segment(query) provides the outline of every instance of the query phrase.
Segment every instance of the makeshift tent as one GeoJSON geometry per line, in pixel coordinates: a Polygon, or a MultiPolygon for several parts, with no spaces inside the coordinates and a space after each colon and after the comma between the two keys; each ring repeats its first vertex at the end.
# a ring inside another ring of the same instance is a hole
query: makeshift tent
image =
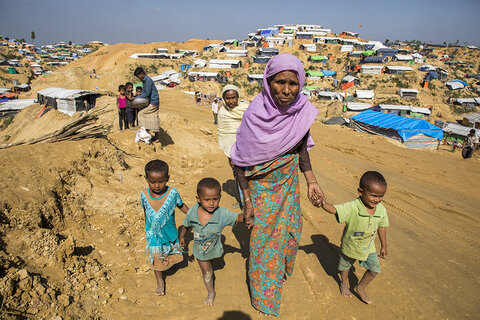
{"type": "Polygon", "coordinates": [[[476,134],[479,135],[480,133],[480,129],[476,129],[471,127],[462,125],[457,123],[449,122],[447,122],[443,125],[444,137],[447,140],[455,140],[459,142],[463,143],[466,137],[472,129],[476,130],[476,134]]]}
{"type": "Polygon", "coordinates": [[[367,57],[368,56],[372,56],[374,55],[376,51],[374,50],[365,50],[367,51],[363,51],[362,54],[362,55],[367,57]]]}
{"type": "Polygon", "coordinates": [[[451,81],[447,81],[445,84],[450,90],[454,90],[461,89],[465,88],[468,84],[466,82],[459,80],[449,80],[451,81]]]}
{"type": "Polygon", "coordinates": [[[347,102],[349,103],[345,104],[345,108],[349,111],[356,111],[354,112],[364,111],[371,108],[373,106],[372,104],[356,102],[347,102]]]}
{"type": "Polygon", "coordinates": [[[256,81],[258,85],[262,86],[263,82],[263,79],[264,75],[262,74],[248,74],[247,76],[247,80],[251,83],[255,81],[256,81]]]}
{"type": "Polygon", "coordinates": [[[418,68],[419,71],[425,72],[436,71],[436,67],[435,67],[431,65],[425,64],[427,65],[423,65],[418,68]]]}
{"type": "Polygon", "coordinates": [[[364,63],[380,63],[384,64],[388,62],[388,58],[386,57],[380,57],[373,56],[369,57],[366,57],[362,60],[361,61],[362,65],[364,63]]]}
{"type": "Polygon", "coordinates": [[[325,74],[321,71],[307,71],[306,74],[309,80],[320,80],[324,75],[325,74]]]}
{"type": "Polygon", "coordinates": [[[389,74],[402,74],[406,73],[413,72],[413,68],[405,66],[386,66],[385,68],[385,72],[389,74]]]}
{"type": "Polygon", "coordinates": [[[381,65],[362,65],[360,70],[362,74],[382,74],[383,68],[385,68],[381,65]]]}
{"type": "Polygon", "coordinates": [[[436,149],[443,137],[443,130],[433,125],[422,119],[413,119],[390,114],[382,113],[370,110],[367,110],[350,118],[350,123],[352,127],[360,131],[383,136],[402,142],[407,148],[424,149],[436,149]]]}
{"type": "Polygon", "coordinates": [[[398,92],[399,96],[405,99],[417,99],[418,91],[419,90],[414,89],[410,89],[401,88],[398,92]]]}
{"type": "Polygon", "coordinates": [[[66,89],[60,88],[53,87],[44,89],[37,92],[37,99],[40,104],[46,104],[51,106],[58,110],[71,116],[76,112],[89,110],[95,106],[96,99],[102,94],[93,91],[83,90],[66,89]]]}
{"type": "Polygon", "coordinates": [[[34,99],[18,99],[14,100],[10,100],[0,105],[0,117],[7,116],[5,115],[15,114],[19,112],[20,110],[36,103],[38,102],[34,99]]]}
{"type": "Polygon", "coordinates": [[[374,97],[375,95],[373,90],[356,90],[356,92],[355,94],[358,99],[374,99],[374,97]]]}
{"type": "Polygon", "coordinates": [[[226,53],[227,56],[241,57],[245,57],[248,56],[248,50],[227,50],[226,53]]]}
{"type": "Polygon", "coordinates": [[[333,100],[337,99],[338,93],[326,91],[321,91],[320,93],[319,91],[317,95],[319,100],[333,100]]]}
{"type": "Polygon", "coordinates": [[[389,56],[393,56],[397,54],[398,52],[398,50],[397,49],[389,48],[379,48],[377,51],[377,55],[385,57],[389,56]]]}
{"type": "Polygon", "coordinates": [[[280,52],[280,50],[275,48],[261,48],[257,51],[257,55],[262,56],[269,56],[271,57],[279,54],[280,52]]]}
{"type": "Polygon", "coordinates": [[[215,72],[189,72],[188,74],[189,80],[190,82],[199,81],[215,81],[219,75],[215,72]]]}
{"type": "Polygon", "coordinates": [[[253,57],[253,61],[254,63],[263,64],[267,64],[268,62],[271,58],[271,56],[255,56],[253,57]]]}
{"type": "MultiPolygon", "coordinates": [[[[480,113],[478,112],[474,113],[473,113],[465,115],[462,121],[462,124],[471,127],[480,128],[480,113]]],[[[478,102],[476,103],[480,102],[480,98],[476,98],[474,99],[478,102]]]]}
{"type": "Polygon", "coordinates": [[[311,61],[313,63],[325,62],[324,63],[329,59],[325,56],[310,56],[308,59],[308,61],[311,61]]]}
{"type": "Polygon", "coordinates": [[[209,62],[209,68],[240,68],[242,64],[243,63],[239,60],[232,60],[224,59],[226,60],[220,59],[211,59],[209,62]]]}
{"type": "Polygon", "coordinates": [[[335,77],[336,75],[336,71],[328,70],[321,70],[325,77],[335,77]]]}

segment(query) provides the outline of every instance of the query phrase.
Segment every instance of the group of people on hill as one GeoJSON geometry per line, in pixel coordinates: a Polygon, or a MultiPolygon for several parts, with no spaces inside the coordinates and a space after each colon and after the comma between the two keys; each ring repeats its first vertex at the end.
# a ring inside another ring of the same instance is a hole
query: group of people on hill
{"type": "MultiPolygon", "coordinates": [[[[243,213],[236,213],[220,206],[221,188],[219,181],[210,177],[199,180],[197,187],[196,201],[190,209],[182,200],[177,189],[167,184],[170,178],[168,164],[161,160],[151,160],[145,167],[145,177],[149,187],[141,192],[141,203],[145,213],[147,249],[156,276],[157,284],[155,295],[165,295],[163,271],[183,260],[182,254],[187,250],[186,234],[193,228],[193,254],[197,259],[208,294],[203,303],[213,305],[216,294],[213,279],[212,261],[223,255],[221,239],[222,229],[242,222],[251,230],[248,263],[248,280],[252,306],[265,315],[279,315],[282,287],[288,276],[292,275],[302,230],[299,171],[303,173],[306,183],[308,199],[312,204],[335,216],[339,223],[345,223],[338,266],[341,277],[340,291],[343,296],[352,297],[347,275],[356,259],[367,269],[355,290],[362,301],[368,304],[372,302],[364,290],[380,271],[379,255],[382,259],[387,257],[386,228],[389,224],[386,209],[381,203],[387,189],[387,183],[383,175],[375,171],[365,172],[360,179],[357,199],[334,206],[328,202],[313,172],[309,151],[314,145],[310,129],[319,111],[300,92],[306,79],[303,65],[299,59],[289,54],[280,54],[270,60],[265,69],[262,91],[249,105],[240,101],[238,88],[229,84],[223,89],[217,117],[218,142],[220,149],[224,151],[238,187],[238,204],[242,209],[243,213]],[[175,207],[186,214],[178,236],[174,218],[175,207]],[[374,243],[377,233],[380,239],[381,246],[378,256],[374,243]]],[[[158,99],[151,101],[150,105],[158,111],[158,99]]],[[[142,81],[148,78],[143,74],[142,81]]]]}
{"type": "Polygon", "coordinates": [[[134,72],[134,76],[138,78],[141,82],[141,86],[136,86],[135,95],[133,92],[134,85],[130,82],[127,83],[118,87],[119,94],[117,98],[117,104],[119,124],[120,130],[131,128],[138,126],[145,128],[152,136],[154,140],[158,139],[158,135],[160,131],[160,123],[158,115],[159,107],[159,96],[158,91],[152,79],[148,77],[142,67],[137,67],[134,72]],[[148,106],[140,110],[134,107],[133,102],[135,98],[143,98],[148,100],[148,106]]]}

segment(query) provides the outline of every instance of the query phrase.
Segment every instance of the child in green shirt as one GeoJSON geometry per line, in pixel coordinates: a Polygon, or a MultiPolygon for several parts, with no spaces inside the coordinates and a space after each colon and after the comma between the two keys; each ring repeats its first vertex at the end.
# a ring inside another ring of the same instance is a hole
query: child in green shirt
{"type": "Polygon", "coordinates": [[[186,245],[185,240],[185,235],[188,229],[193,228],[194,235],[193,250],[193,255],[196,257],[203,275],[203,280],[208,292],[208,295],[203,302],[207,305],[213,305],[214,300],[216,295],[213,283],[213,269],[211,263],[213,259],[221,257],[223,253],[223,247],[221,241],[221,236],[223,229],[227,226],[234,226],[236,222],[244,222],[243,214],[238,214],[219,206],[221,195],[221,188],[220,184],[216,179],[210,178],[204,178],[197,184],[197,203],[188,211],[183,223],[179,241],[181,246],[185,249],[186,245]]]}
{"type": "Polygon", "coordinates": [[[339,223],[345,222],[346,224],[342,237],[340,261],[338,266],[341,276],[340,292],[343,296],[352,297],[351,293],[349,289],[348,276],[351,267],[355,260],[359,260],[361,265],[367,269],[359,283],[354,289],[366,304],[371,304],[372,302],[366,294],[365,291],[366,286],[373,280],[380,271],[380,264],[378,259],[374,242],[377,232],[381,243],[381,247],[379,256],[385,260],[387,253],[386,228],[389,224],[385,207],[381,203],[387,188],[387,183],[384,177],[379,173],[375,171],[368,171],[362,175],[358,190],[359,198],[349,202],[338,205],[333,205],[327,202],[324,198],[321,204],[322,208],[329,213],[335,214],[339,223]]]}

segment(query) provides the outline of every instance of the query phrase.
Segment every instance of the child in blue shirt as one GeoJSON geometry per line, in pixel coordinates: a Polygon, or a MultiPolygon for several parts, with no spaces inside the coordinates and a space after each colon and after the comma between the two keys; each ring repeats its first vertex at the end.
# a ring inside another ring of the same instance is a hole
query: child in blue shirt
{"type": "Polygon", "coordinates": [[[149,256],[149,262],[152,263],[157,282],[156,295],[165,295],[165,286],[162,271],[166,270],[175,264],[183,261],[183,250],[179,244],[177,228],[175,222],[175,208],[180,209],[183,213],[187,213],[189,208],[184,204],[177,190],[173,187],[166,186],[169,179],[169,169],[168,164],[160,160],[151,160],[145,167],[145,175],[149,188],[145,189],[141,192],[141,204],[144,209],[146,228],[147,252],[149,256]]]}
{"type": "Polygon", "coordinates": [[[208,295],[203,302],[207,305],[213,305],[214,300],[216,295],[213,283],[213,279],[214,275],[211,263],[213,259],[221,257],[223,253],[223,247],[221,241],[222,230],[227,226],[234,226],[236,222],[244,222],[243,214],[238,214],[219,206],[221,195],[221,188],[220,184],[216,179],[210,178],[204,178],[197,184],[197,202],[188,212],[183,222],[183,226],[180,235],[180,245],[185,249],[185,235],[188,229],[193,228],[194,233],[193,254],[196,257],[202,272],[203,280],[208,292],[208,295]]]}

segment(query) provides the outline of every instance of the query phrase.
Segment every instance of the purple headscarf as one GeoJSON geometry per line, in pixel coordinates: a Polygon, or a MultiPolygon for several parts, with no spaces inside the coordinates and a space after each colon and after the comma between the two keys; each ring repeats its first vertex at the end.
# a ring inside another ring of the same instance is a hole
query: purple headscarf
{"type": "MultiPolygon", "coordinates": [[[[296,57],[290,54],[281,54],[271,58],[265,69],[263,81],[263,91],[255,97],[244,114],[236,136],[236,143],[232,146],[230,154],[233,163],[238,166],[251,166],[270,161],[290,151],[307,133],[319,112],[300,91],[305,83],[305,74],[302,62],[296,57]],[[280,72],[287,70],[296,72],[299,83],[299,92],[291,105],[286,107],[277,106],[273,98],[267,79],[280,72]]],[[[309,135],[308,142],[308,150],[314,145],[313,140],[309,135]]]]}

